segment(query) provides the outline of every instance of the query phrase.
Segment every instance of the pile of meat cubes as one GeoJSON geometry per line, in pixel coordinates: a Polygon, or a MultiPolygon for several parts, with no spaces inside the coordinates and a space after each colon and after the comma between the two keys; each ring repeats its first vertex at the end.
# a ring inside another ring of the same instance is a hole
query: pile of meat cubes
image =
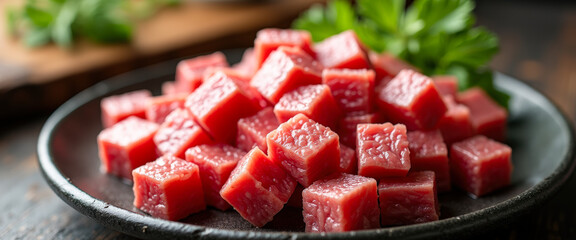
{"type": "Polygon", "coordinates": [[[136,207],[156,218],[178,220],[210,207],[225,211],[234,210],[254,226],[263,227],[285,206],[301,208],[307,232],[337,232],[412,224],[438,220],[440,216],[437,193],[452,191],[453,186],[479,198],[509,185],[512,171],[511,148],[504,144],[506,130],[507,112],[477,87],[459,93],[457,80],[450,76],[429,77],[419,73],[417,69],[388,54],[374,53],[364,47],[353,31],[347,31],[313,44],[308,32],[285,29],[263,29],[258,34],[253,48],[247,50],[240,63],[230,66],[222,53],[218,52],[182,61],[177,65],[175,81],[164,82],[161,96],[153,96],[147,89],[104,98],[101,102],[103,129],[97,138],[102,169],[109,174],[132,180],[136,207]]]}

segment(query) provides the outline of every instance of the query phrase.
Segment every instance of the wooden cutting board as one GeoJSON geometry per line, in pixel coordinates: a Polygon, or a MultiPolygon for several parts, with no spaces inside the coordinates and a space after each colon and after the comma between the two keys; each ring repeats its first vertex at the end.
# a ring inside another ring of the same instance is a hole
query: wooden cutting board
{"type": "Polygon", "coordinates": [[[158,14],[138,24],[133,41],[129,44],[101,45],[85,41],[78,42],[73,48],[68,50],[52,45],[32,49],[24,46],[21,40],[13,38],[7,34],[4,12],[5,6],[14,6],[24,0],[0,0],[0,56],[0,104],[0,121],[18,121],[23,118],[48,114],[68,99],[80,91],[96,83],[121,73],[163,61],[211,52],[220,49],[252,46],[257,30],[267,27],[290,27],[291,21],[307,8],[316,3],[324,3],[325,0],[185,0],[180,6],[161,10],[158,14]]]}
{"type": "MultiPolygon", "coordinates": [[[[178,7],[164,9],[153,17],[139,24],[132,43],[128,44],[103,46],[88,42],[79,42],[73,49],[64,50],[53,45],[32,49],[28,48],[19,40],[7,35],[4,11],[0,11],[0,91],[16,87],[25,84],[41,84],[60,79],[77,74],[127,61],[149,58],[199,44],[205,43],[230,36],[252,33],[258,29],[283,25],[312,4],[325,1],[319,0],[271,0],[267,1],[186,1],[178,7]]],[[[14,6],[23,1],[11,0],[1,0],[0,9],[4,10],[6,6],[14,6]]]]}

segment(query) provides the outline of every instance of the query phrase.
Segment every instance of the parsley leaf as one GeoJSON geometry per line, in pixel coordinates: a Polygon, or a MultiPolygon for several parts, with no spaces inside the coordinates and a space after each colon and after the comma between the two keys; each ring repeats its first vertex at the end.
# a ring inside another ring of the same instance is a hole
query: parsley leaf
{"type": "Polygon", "coordinates": [[[177,4],[180,0],[139,0],[121,1],[99,0],[26,0],[22,9],[6,9],[8,31],[12,35],[22,37],[27,46],[35,47],[44,45],[53,42],[62,47],[67,48],[71,47],[76,39],[82,37],[101,43],[117,43],[130,41],[136,21],[150,16],[163,6],[169,6],[177,4]]]}
{"type": "Polygon", "coordinates": [[[461,90],[476,86],[482,87],[493,99],[504,107],[508,106],[509,96],[495,88],[493,82],[493,73],[488,67],[488,63],[498,51],[498,40],[496,36],[482,27],[475,26],[475,19],[472,11],[475,6],[473,0],[416,0],[411,4],[407,6],[405,0],[387,0],[383,1],[365,0],[357,0],[354,5],[344,0],[335,0],[330,2],[324,7],[317,5],[305,12],[293,22],[293,28],[308,30],[311,34],[314,41],[320,41],[328,37],[346,30],[353,29],[364,44],[374,51],[379,52],[388,52],[406,61],[420,69],[424,75],[434,75],[451,74],[458,77],[461,90]]]}

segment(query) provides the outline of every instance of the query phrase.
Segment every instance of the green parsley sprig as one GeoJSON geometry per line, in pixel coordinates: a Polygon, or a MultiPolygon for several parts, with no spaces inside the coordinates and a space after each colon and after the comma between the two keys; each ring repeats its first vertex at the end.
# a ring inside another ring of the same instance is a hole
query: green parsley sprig
{"type": "Polygon", "coordinates": [[[441,75],[448,74],[457,76],[461,90],[476,86],[482,87],[496,101],[503,106],[508,107],[509,96],[495,88],[493,84],[493,72],[487,65],[499,49],[499,44],[496,36],[482,27],[475,26],[475,19],[473,14],[474,4],[473,0],[416,0],[407,7],[405,0],[358,0],[353,4],[345,0],[336,0],[328,2],[327,6],[319,5],[313,6],[293,22],[293,28],[308,30],[311,34],[314,41],[320,41],[328,37],[346,30],[353,29],[364,44],[374,51],[379,52],[388,52],[406,61],[420,69],[425,75],[441,75]]]}
{"type": "Polygon", "coordinates": [[[72,47],[75,40],[82,37],[100,43],[125,43],[131,40],[134,26],[137,20],[150,16],[158,9],[163,6],[177,4],[179,0],[141,0],[137,1],[95,0],[26,0],[21,8],[7,8],[6,13],[8,29],[11,35],[21,37],[27,46],[34,47],[41,46],[52,42],[62,47],[67,48],[72,47]]]}

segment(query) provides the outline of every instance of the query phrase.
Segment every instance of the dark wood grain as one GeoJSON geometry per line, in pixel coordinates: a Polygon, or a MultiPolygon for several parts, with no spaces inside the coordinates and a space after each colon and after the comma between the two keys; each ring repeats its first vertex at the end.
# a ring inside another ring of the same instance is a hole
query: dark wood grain
{"type": "MultiPolygon", "coordinates": [[[[479,23],[497,34],[501,42],[501,51],[491,64],[494,69],[523,80],[548,96],[570,117],[574,125],[576,117],[576,4],[566,1],[480,1],[476,11],[479,23]]],[[[38,134],[46,116],[42,116],[0,127],[0,210],[0,239],[133,239],[133,238],[108,229],[89,218],[79,213],[67,205],[52,192],[42,178],[36,163],[36,145],[38,134]]],[[[487,232],[476,239],[576,239],[576,178],[572,177],[556,196],[532,213],[493,232],[487,232]]]]}

